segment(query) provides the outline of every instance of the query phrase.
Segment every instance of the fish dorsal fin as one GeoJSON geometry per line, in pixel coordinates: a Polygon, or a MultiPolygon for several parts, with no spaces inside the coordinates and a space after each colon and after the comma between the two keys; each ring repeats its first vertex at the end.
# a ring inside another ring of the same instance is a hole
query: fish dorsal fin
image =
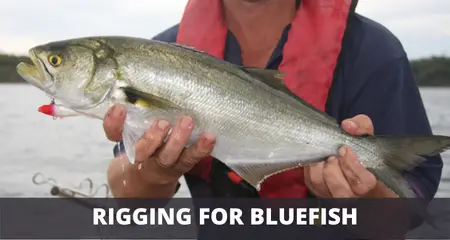
{"type": "Polygon", "coordinates": [[[128,102],[132,104],[138,105],[142,107],[148,108],[171,109],[179,109],[179,106],[165,99],[151,94],[145,93],[134,88],[129,86],[120,87],[120,89],[125,93],[128,102]]]}
{"type": "Polygon", "coordinates": [[[311,116],[319,120],[324,120],[324,123],[329,123],[331,122],[336,123],[336,120],[327,114],[319,110],[307,102],[303,99],[294,94],[283,82],[283,78],[286,74],[286,73],[276,70],[256,68],[249,68],[247,66],[244,70],[255,76],[265,84],[272,88],[277,90],[283,94],[285,94],[298,101],[299,104],[295,104],[301,108],[306,109],[308,113],[312,113],[311,116]]]}
{"type": "Polygon", "coordinates": [[[206,52],[200,50],[195,48],[195,47],[190,46],[182,44],[174,43],[169,43],[172,45],[183,49],[188,50],[199,53],[206,54],[206,52]]]}
{"type": "Polygon", "coordinates": [[[277,70],[267,69],[255,68],[249,67],[245,67],[245,71],[246,70],[254,74],[256,74],[265,79],[271,82],[278,84],[282,86],[286,86],[283,83],[283,77],[287,74],[285,73],[277,70]]]}

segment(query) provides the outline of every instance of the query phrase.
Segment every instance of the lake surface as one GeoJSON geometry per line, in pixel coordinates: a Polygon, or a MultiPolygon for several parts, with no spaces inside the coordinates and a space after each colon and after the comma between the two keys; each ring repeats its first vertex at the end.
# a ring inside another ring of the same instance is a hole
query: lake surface
{"type": "MultiPolygon", "coordinates": [[[[90,177],[97,186],[106,182],[106,170],[113,156],[112,151],[114,144],[105,138],[102,128],[102,121],[80,117],[55,120],[38,112],[37,108],[41,105],[49,103],[49,98],[39,90],[27,85],[0,84],[0,116],[2,123],[0,130],[1,155],[0,182],[0,197],[30,197],[49,196],[49,186],[38,186],[32,183],[32,177],[37,172],[42,172],[45,176],[54,178],[63,185],[77,186],[83,179],[90,177]]],[[[427,88],[421,90],[432,127],[435,134],[450,135],[450,88],[427,88]]],[[[450,197],[450,151],[442,155],[444,159],[444,171],[437,197],[450,197]]],[[[177,196],[182,197],[191,197],[184,183],[177,196]]]]}

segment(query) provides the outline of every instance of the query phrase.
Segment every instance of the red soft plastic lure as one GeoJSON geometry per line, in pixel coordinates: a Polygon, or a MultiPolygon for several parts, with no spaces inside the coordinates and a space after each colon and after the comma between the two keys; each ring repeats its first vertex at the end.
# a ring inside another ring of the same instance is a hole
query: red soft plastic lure
{"type": "Polygon", "coordinates": [[[52,116],[54,119],[58,118],[62,118],[78,116],[82,115],[78,113],[63,105],[53,103],[49,104],[43,105],[38,108],[38,111],[46,115],[52,116]]]}

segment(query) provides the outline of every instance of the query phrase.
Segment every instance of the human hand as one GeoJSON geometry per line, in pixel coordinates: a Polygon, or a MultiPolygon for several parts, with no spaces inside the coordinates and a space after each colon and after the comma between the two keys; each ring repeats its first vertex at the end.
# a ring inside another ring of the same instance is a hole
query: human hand
{"type": "MultiPolygon", "coordinates": [[[[339,157],[328,157],[327,161],[318,163],[304,168],[305,184],[314,195],[321,198],[344,198],[367,197],[393,197],[397,196],[387,189],[387,187],[377,181],[376,177],[364,167],[358,159],[356,154],[347,146],[343,146],[339,151],[339,157]]],[[[351,135],[374,135],[374,130],[372,122],[368,116],[364,115],[358,115],[350,119],[342,121],[342,128],[351,135]]]]}
{"type": "MultiPolygon", "coordinates": [[[[157,120],[136,144],[134,171],[145,184],[156,185],[171,185],[177,182],[182,175],[190,170],[202,159],[208,156],[211,152],[215,143],[215,137],[208,134],[202,135],[198,141],[194,143],[191,147],[185,148],[194,125],[192,118],[184,116],[179,119],[177,123],[173,128],[168,140],[164,144],[164,139],[166,138],[171,126],[166,120],[157,120]]],[[[121,140],[123,127],[126,117],[126,113],[125,108],[121,105],[115,105],[108,111],[103,122],[104,130],[108,139],[117,142],[121,140]]]]}

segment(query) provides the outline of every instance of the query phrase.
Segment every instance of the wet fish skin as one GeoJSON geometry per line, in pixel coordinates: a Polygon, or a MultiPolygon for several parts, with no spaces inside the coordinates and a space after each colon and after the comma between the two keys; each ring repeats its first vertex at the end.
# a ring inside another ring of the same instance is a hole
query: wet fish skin
{"type": "Polygon", "coordinates": [[[134,144],[155,118],[164,117],[173,124],[181,114],[191,115],[195,123],[191,142],[197,139],[202,132],[212,132],[217,138],[215,148],[211,155],[222,161],[257,188],[264,179],[281,171],[326,160],[328,156],[337,155],[337,150],[343,145],[349,145],[358,156],[362,164],[380,180],[401,197],[415,197],[414,193],[403,178],[401,172],[412,168],[425,159],[421,155],[437,154],[450,148],[450,138],[446,136],[402,137],[360,137],[350,135],[343,131],[335,120],[292,94],[281,82],[282,73],[276,71],[239,67],[185,46],[143,39],[123,37],[91,37],[50,43],[30,49],[30,56],[43,74],[38,75],[22,64],[18,66],[18,72],[26,79],[40,78],[43,85],[51,85],[48,92],[76,111],[94,113],[101,119],[113,103],[124,103],[127,108],[127,119],[124,128],[123,138],[129,160],[134,161],[134,144]],[[61,56],[62,62],[59,67],[51,67],[49,56],[61,56]]]}

